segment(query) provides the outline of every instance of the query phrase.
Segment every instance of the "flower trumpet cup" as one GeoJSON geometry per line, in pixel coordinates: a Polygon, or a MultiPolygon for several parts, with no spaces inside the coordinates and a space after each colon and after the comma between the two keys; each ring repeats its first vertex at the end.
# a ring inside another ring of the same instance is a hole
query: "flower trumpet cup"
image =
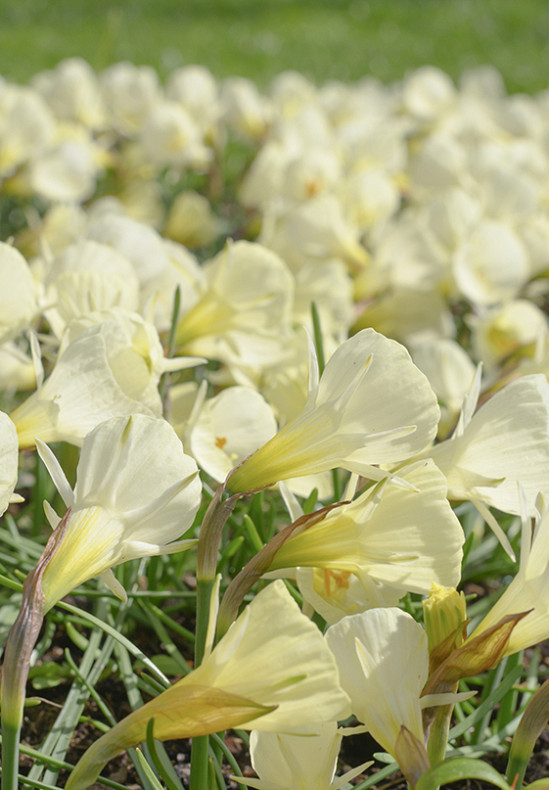
{"type": "Polygon", "coordinates": [[[459,582],[463,539],[463,531],[446,498],[446,479],[433,463],[418,462],[398,471],[399,477],[409,483],[409,488],[397,485],[389,479],[370,488],[354,501],[326,511],[324,518],[294,533],[277,551],[269,570],[299,567],[311,567],[355,573],[375,597],[374,583],[396,591],[397,599],[409,591],[427,594],[433,581],[450,585],[459,582]]]}
{"type": "Polygon", "coordinates": [[[77,484],[72,491],[55,457],[46,445],[39,443],[39,451],[68,509],[60,521],[49,504],[46,510],[54,530],[38,563],[25,582],[23,602],[17,619],[8,637],[2,673],[3,790],[15,790],[17,783],[19,733],[30,657],[46,612],[75,587],[100,573],[114,593],[124,599],[126,594],[111,570],[112,566],[129,559],[183,550],[197,543],[193,540],[173,541],[191,525],[200,503],[201,487],[195,462],[184,454],[182,446],[171,426],[163,420],[140,415],[111,419],[100,425],[85,438],[77,471],[77,484]]]}
{"type": "Polygon", "coordinates": [[[369,761],[337,777],[335,775],[343,734],[335,722],[329,722],[323,725],[319,733],[308,737],[272,732],[252,731],[250,738],[250,755],[253,768],[260,778],[256,779],[233,777],[237,782],[259,790],[338,790],[371,765],[369,761]]]}
{"type": "Polygon", "coordinates": [[[434,394],[427,379],[413,363],[405,347],[367,328],[345,342],[333,353],[319,381],[316,357],[311,347],[309,367],[309,395],[303,411],[287,424],[271,439],[251,456],[228,477],[227,486],[233,493],[257,490],[289,478],[326,471],[339,466],[377,480],[387,475],[373,468],[372,464],[394,464],[405,460],[429,446],[436,434],[440,411],[434,394]]]}
{"type": "Polygon", "coordinates": [[[198,668],[154,699],[119,723],[89,748],[69,778],[66,790],[82,790],[93,782],[104,764],[115,755],[145,739],[148,722],[154,718],[154,736],[160,740],[200,736],[234,726],[266,730],[313,734],[318,731],[321,722],[338,720],[350,713],[348,696],[340,687],[335,660],[318,628],[301,613],[281,581],[277,581],[258,594],[198,668]]]}
{"type": "Polygon", "coordinates": [[[105,574],[104,579],[119,597],[126,597],[109,569],[126,560],[183,550],[196,544],[195,540],[176,541],[192,524],[201,499],[201,486],[195,462],[184,453],[182,445],[171,426],[164,420],[138,414],[130,417],[116,417],[101,424],[85,437],[77,470],[77,483],[72,492],[56,459],[47,446],[39,442],[39,451],[66,505],[72,509],[60,545],[44,571],[42,585],[47,610],[75,587],[96,575],[105,574]]]}
{"type": "Polygon", "coordinates": [[[158,389],[159,379],[164,372],[198,364],[202,360],[185,358],[165,359],[156,328],[136,314],[118,308],[99,313],[92,313],[71,322],[66,329],[55,365],[49,377],[10,415],[17,429],[20,450],[34,447],[36,437],[46,442],[65,441],[80,446],[85,436],[100,423],[112,417],[140,413],[156,417],[162,415],[162,404],[158,389]]]}

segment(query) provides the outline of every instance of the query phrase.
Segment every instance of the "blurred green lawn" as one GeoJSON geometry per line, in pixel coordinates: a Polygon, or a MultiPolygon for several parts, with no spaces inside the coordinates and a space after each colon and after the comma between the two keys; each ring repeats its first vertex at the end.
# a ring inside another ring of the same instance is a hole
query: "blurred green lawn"
{"type": "Polygon", "coordinates": [[[162,75],[177,66],[192,63],[206,64],[218,77],[238,74],[256,79],[262,86],[283,69],[297,69],[319,83],[331,78],[352,81],[368,73],[387,81],[400,78],[407,70],[426,63],[439,65],[456,78],[465,67],[489,62],[501,70],[509,90],[543,90],[549,82],[549,3],[545,0],[130,0],[118,2],[95,0],[0,0],[0,73],[11,80],[24,81],[37,71],[54,66],[61,58],[78,55],[84,57],[97,69],[122,59],[154,65],[162,75]]]}

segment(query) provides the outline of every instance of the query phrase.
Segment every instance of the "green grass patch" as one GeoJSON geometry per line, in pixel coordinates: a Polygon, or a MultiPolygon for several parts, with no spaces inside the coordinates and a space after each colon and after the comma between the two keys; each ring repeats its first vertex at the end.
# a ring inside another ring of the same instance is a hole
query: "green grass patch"
{"type": "Polygon", "coordinates": [[[294,69],[319,82],[331,79],[354,81],[369,73],[386,82],[398,79],[408,70],[427,63],[441,67],[456,79],[465,68],[486,63],[494,64],[502,73],[510,91],[534,91],[546,88],[549,65],[549,6],[542,0],[396,0],[146,0],[130,0],[126,2],[54,0],[47,2],[0,0],[0,73],[12,80],[25,81],[37,71],[54,66],[61,59],[72,56],[85,57],[97,70],[122,59],[154,66],[163,76],[175,67],[192,63],[205,64],[220,78],[236,74],[249,77],[264,85],[283,69],[294,69]]]}

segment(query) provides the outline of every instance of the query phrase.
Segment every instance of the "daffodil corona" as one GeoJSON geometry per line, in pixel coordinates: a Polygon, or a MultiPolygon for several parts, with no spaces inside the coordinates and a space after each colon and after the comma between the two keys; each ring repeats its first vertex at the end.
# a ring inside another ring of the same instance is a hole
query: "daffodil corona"
{"type": "Polygon", "coordinates": [[[148,722],[154,717],[154,736],[160,740],[194,737],[231,727],[311,734],[318,732],[323,722],[336,721],[350,714],[349,699],[340,686],[335,660],[318,628],[301,613],[281,581],[277,581],[258,594],[231,627],[224,637],[198,668],[122,721],[90,747],[68,780],[67,790],[82,790],[92,783],[105,763],[123,750],[145,740],[148,722]]]}
{"type": "MultiPolygon", "coordinates": [[[[431,460],[426,463],[422,461],[399,470],[399,476],[410,485],[405,488],[388,479],[372,487],[352,502],[330,510],[311,526],[295,533],[278,550],[273,560],[270,570],[299,567],[317,569],[316,579],[319,583],[303,587],[304,596],[331,621],[335,618],[329,604],[338,609],[340,616],[376,606],[387,606],[388,602],[396,603],[406,592],[427,593],[433,581],[447,585],[457,584],[460,577],[463,531],[446,498],[446,479],[431,460]],[[357,600],[355,586],[347,602],[343,592],[350,587],[350,573],[359,578],[363,588],[362,601],[357,600]],[[310,598],[308,591],[316,593],[310,598]]],[[[304,577],[298,572],[298,582],[304,577]]]]}
{"type": "MultiPolygon", "coordinates": [[[[184,453],[182,445],[172,428],[166,421],[142,415],[117,417],[99,425],[84,441],[77,470],[77,480],[74,492],[70,488],[56,459],[45,444],[39,442],[39,452],[70,512],[62,527],[64,531],[57,549],[41,577],[47,610],[75,587],[94,576],[106,573],[105,579],[122,598],[124,593],[108,569],[132,558],[175,552],[196,544],[194,540],[174,541],[190,527],[200,503],[201,486],[195,462],[184,453]]],[[[49,509],[52,520],[58,521],[49,509]]]]}
{"type": "Polygon", "coordinates": [[[378,480],[385,475],[372,465],[379,464],[394,464],[405,460],[429,446],[436,434],[440,412],[435,395],[427,379],[413,363],[405,347],[367,328],[345,342],[333,353],[319,381],[316,357],[311,349],[309,376],[309,394],[304,410],[288,423],[269,441],[232,473],[227,484],[232,492],[243,492],[259,489],[292,477],[322,472],[338,466],[378,480]]]}

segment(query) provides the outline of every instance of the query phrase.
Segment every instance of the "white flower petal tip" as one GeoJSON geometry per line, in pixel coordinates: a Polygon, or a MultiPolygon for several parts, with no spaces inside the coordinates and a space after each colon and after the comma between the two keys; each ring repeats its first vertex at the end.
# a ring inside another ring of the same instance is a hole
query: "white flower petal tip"
{"type": "Polygon", "coordinates": [[[71,507],[74,503],[74,496],[73,491],[56,457],[48,445],[38,438],[35,441],[37,451],[66,507],[71,507]]]}
{"type": "MultiPolygon", "coordinates": [[[[77,586],[97,575],[106,573],[105,581],[119,598],[125,595],[109,570],[116,565],[131,559],[177,552],[195,547],[197,539],[176,540],[191,527],[201,500],[202,487],[195,461],[184,453],[181,442],[172,427],[164,420],[140,414],[112,418],[102,423],[85,437],[78,465],[73,500],[62,540],[46,568],[42,580],[47,609],[77,586]]],[[[68,498],[70,490],[56,459],[45,444],[39,442],[39,451],[60,491],[68,498]]],[[[47,509],[53,527],[58,517],[47,509]]]]}
{"type": "Polygon", "coordinates": [[[127,592],[123,586],[116,578],[111,568],[100,574],[100,577],[114,595],[124,603],[126,603],[128,599],[127,592]]]}

